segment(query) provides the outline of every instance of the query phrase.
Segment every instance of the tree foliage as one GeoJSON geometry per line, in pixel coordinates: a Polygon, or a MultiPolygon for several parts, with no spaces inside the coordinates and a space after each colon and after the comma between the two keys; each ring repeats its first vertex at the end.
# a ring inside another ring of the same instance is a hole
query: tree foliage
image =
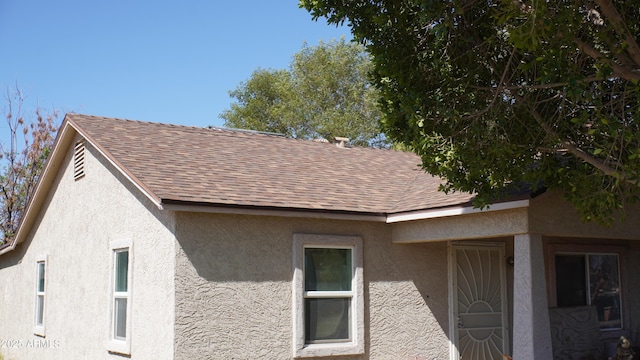
{"type": "Polygon", "coordinates": [[[34,192],[45,162],[52,147],[56,130],[57,112],[45,114],[39,109],[34,110],[33,114],[29,114],[23,109],[24,99],[22,92],[18,88],[7,91],[5,98],[5,108],[3,112],[9,129],[8,143],[0,143],[0,245],[15,235],[24,210],[34,192]]]}
{"type": "Polygon", "coordinates": [[[301,0],[299,5],[310,11],[314,18],[325,17],[332,23],[348,22],[356,39],[366,45],[373,58],[375,83],[380,90],[385,117],[383,128],[389,137],[407,145],[421,156],[426,170],[447,180],[444,191],[465,191],[478,193],[478,205],[486,204],[504,195],[504,191],[524,183],[562,191],[586,220],[597,220],[607,225],[616,220],[625,204],[636,202],[640,193],[640,106],[640,8],[636,0],[579,0],[557,1],[481,0],[361,0],[349,1],[327,0],[301,0]]]}
{"type": "Polygon", "coordinates": [[[281,133],[291,137],[307,139],[322,138],[331,140],[335,137],[348,137],[357,145],[385,146],[387,142],[380,129],[381,112],[377,106],[378,93],[370,83],[368,77],[371,67],[370,59],[363,46],[342,39],[310,47],[305,44],[302,50],[294,55],[289,69],[271,70],[257,69],[249,79],[230,92],[230,96],[235,99],[230,108],[219,116],[225,120],[225,126],[271,132],[281,133]]]}

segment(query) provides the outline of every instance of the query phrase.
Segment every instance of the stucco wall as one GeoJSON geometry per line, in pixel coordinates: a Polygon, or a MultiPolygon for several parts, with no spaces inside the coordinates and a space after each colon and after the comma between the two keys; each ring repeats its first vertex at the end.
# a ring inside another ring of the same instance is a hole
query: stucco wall
{"type": "Polygon", "coordinates": [[[365,356],[347,357],[353,359],[405,359],[417,357],[428,359],[446,359],[448,355],[447,243],[399,245],[391,243],[390,228],[384,224],[376,223],[210,214],[183,213],[177,215],[177,236],[179,244],[176,255],[176,313],[175,332],[176,338],[175,359],[209,358],[214,359],[286,359],[292,357],[292,245],[294,233],[357,235],[363,239],[365,299],[365,356]]]}
{"type": "Polygon", "coordinates": [[[428,219],[402,222],[392,224],[392,235],[394,243],[416,243],[430,241],[437,241],[467,239],[484,239],[509,236],[528,232],[527,208],[512,209],[495,211],[488,211],[457,216],[446,216],[428,219]]]}
{"type": "Polygon", "coordinates": [[[545,236],[620,239],[638,240],[640,232],[640,206],[626,208],[624,214],[619,217],[624,221],[619,221],[606,228],[594,222],[584,222],[571,204],[562,198],[561,194],[557,192],[549,192],[532,199],[527,207],[499,210],[488,210],[453,216],[445,216],[426,219],[392,223],[392,230],[393,241],[397,243],[407,243],[464,239],[474,239],[509,236],[528,233],[541,234],[545,236]]]}
{"type": "Polygon", "coordinates": [[[542,195],[534,199],[528,212],[529,232],[542,234],[546,236],[595,238],[614,239],[623,239],[638,240],[640,237],[640,209],[637,205],[633,207],[629,207],[625,209],[624,216],[619,216],[623,221],[619,221],[613,224],[609,227],[605,227],[593,222],[584,222],[578,214],[573,206],[562,198],[561,194],[554,192],[550,192],[542,195]]]}
{"type": "Polygon", "coordinates": [[[112,276],[110,241],[128,239],[133,242],[132,331],[131,351],[133,359],[171,359],[173,354],[173,279],[175,239],[172,234],[173,220],[171,213],[159,213],[153,205],[134,188],[122,185],[124,179],[91,148],[87,146],[85,178],[74,182],[70,151],[57,178],[29,240],[17,246],[15,250],[0,257],[0,298],[2,305],[0,312],[0,337],[4,345],[0,350],[5,359],[123,359],[108,352],[105,345],[110,332],[110,281],[112,276]],[[35,266],[36,256],[47,255],[46,284],[45,337],[34,336],[35,266]]]}

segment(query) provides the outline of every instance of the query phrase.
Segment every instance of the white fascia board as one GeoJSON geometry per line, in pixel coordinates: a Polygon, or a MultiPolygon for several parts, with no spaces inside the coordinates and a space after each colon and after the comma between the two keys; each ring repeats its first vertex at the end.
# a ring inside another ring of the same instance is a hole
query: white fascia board
{"type": "Polygon", "coordinates": [[[9,244],[5,246],[0,249],[0,255],[1,255],[14,250],[16,245],[16,241],[13,241],[9,244]]]}
{"type": "Polygon", "coordinates": [[[385,215],[347,214],[343,213],[321,212],[298,210],[256,209],[241,207],[205,206],[182,204],[161,204],[159,207],[164,210],[186,212],[199,212],[264,216],[292,217],[360,221],[395,223],[409,221],[461,215],[477,213],[498,211],[518,208],[529,207],[530,200],[513,201],[493,204],[484,209],[475,208],[471,206],[463,207],[454,207],[385,215]]]}
{"type": "Polygon", "coordinates": [[[472,206],[460,207],[452,207],[439,209],[435,209],[411,212],[403,213],[391,214],[387,216],[386,223],[393,223],[409,221],[444,217],[469,214],[488,212],[528,207],[530,202],[528,199],[493,204],[484,209],[477,208],[472,206]]]}

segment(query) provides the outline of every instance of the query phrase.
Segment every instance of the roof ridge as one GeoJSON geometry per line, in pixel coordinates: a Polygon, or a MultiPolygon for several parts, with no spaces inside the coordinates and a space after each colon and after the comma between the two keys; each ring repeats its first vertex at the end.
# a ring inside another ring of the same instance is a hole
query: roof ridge
{"type": "Polygon", "coordinates": [[[82,114],[70,112],[66,115],[72,118],[77,117],[81,117],[87,119],[97,119],[112,120],[126,122],[138,123],[142,124],[157,125],[178,128],[206,129],[207,128],[195,125],[188,125],[169,123],[153,121],[133,119],[117,117],[101,116],[92,115],[86,114],[82,114]]]}
{"type": "Polygon", "coordinates": [[[221,131],[228,131],[246,133],[253,134],[270,135],[280,137],[287,137],[285,134],[281,133],[272,132],[248,129],[234,128],[221,127],[209,125],[204,128],[205,129],[221,131]]]}
{"type": "MultiPolygon", "coordinates": [[[[285,134],[274,132],[246,129],[223,127],[211,125],[204,126],[192,125],[186,125],[162,122],[132,119],[119,117],[101,116],[70,112],[65,115],[72,119],[77,117],[92,121],[100,119],[105,120],[115,121],[162,126],[170,128],[179,128],[203,132],[212,130],[232,134],[242,134],[262,136],[285,139],[295,141],[306,143],[313,143],[326,144],[335,146],[335,144],[329,140],[326,142],[315,139],[309,139],[290,137],[285,134]]],[[[367,151],[381,151],[399,153],[410,153],[412,152],[388,148],[382,148],[352,145],[340,149],[359,149],[367,151]]]]}

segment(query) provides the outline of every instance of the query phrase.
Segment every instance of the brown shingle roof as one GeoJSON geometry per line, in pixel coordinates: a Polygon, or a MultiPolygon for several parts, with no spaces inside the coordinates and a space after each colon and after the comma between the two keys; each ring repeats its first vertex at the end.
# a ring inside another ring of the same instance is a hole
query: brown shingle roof
{"type": "Polygon", "coordinates": [[[242,206],[384,214],[435,208],[468,203],[472,197],[467,194],[446,195],[437,190],[440,180],[429,175],[419,168],[420,159],[415,154],[370,148],[341,148],[331,144],[292,139],[267,134],[220,129],[210,129],[71,114],[65,117],[79,132],[97,146],[141,186],[161,203],[192,203],[202,205],[242,206]]]}

